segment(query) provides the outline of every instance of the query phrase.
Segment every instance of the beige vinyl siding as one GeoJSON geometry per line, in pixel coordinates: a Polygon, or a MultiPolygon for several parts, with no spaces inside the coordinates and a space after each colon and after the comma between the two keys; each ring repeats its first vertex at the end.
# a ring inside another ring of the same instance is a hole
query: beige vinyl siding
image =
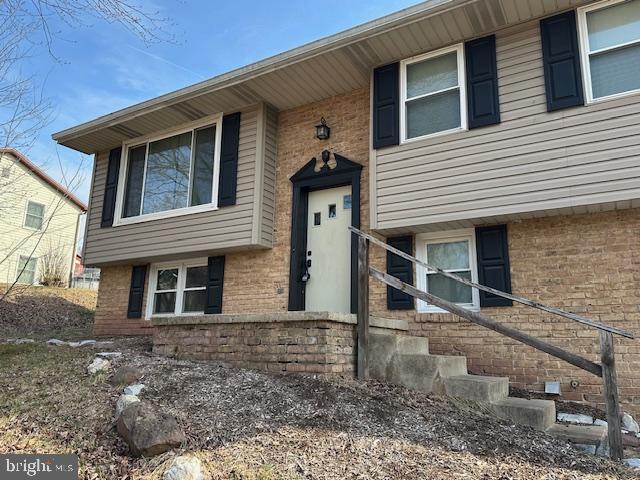
{"type": "Polygon", "coordinates": [[[44,255],[62,253],[64,273],[63,279],[66,283],[69,279],[75,252],[78,220],[81,213],[77,205],[72,202],[22,164],[10,154],[0,155],[0,284],[6,283],[11,284],[16,280],[19,258],[20,256],[37,258],[35,281],[39,283],[41,259],[44,255]],[[25,217],[28,200],[44,205],[43,225],[41,231],[25,227],[25,217]],[[7,173],[6,177],[1,173],[7,173]]]}
{"type": "Polygon", "coordinates": [[[450,223],[473,219],[490,220],[501,215],[517,215],[524,212],[543,212],[595,204],[622,202],[640,197],[640,166],[638,150],[640,143],[640,94],[549,113],[546,106],[539,22],[531,22],[496,33],[501,124],[404,144],[375,151],[375,211],[378,229],[397,229],[450,223]]]}
{"type": "Polygon", "coordinates": [[[201,212],[131,224],[104,228],[100,227],[106,173],[109,151],[101,152],[96,157],[95,176],[91,196],[85,251],[85,263],[91,265],[96,265],[132,261],[144,261],[188,254],[205,254],[260,246],[252,240],[252,232],[254,209],[254,194],[257,158],[258,118],[264,107],[256,106],[241,112],[238,172],[237,197],[235,206],[221,207],[215,211],[201,212]]]}
{"type": "Polygon", "coordinates": [[[277,112],[271,107],[266,109],[266,122],[264,152],[263,192],[261,242],[267,246],[272,246],[273,242],[273,235],[275,208],[276,156],[277,128],[277,112]]]}

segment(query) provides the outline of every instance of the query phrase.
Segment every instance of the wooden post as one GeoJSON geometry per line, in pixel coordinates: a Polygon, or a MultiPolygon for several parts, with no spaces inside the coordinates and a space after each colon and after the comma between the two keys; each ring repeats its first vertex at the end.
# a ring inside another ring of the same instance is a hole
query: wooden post
{"type": "Polygon", "coordinates": [[[603,392],[606,405],[606,411],[608,427],[608,438],[610,449],[610,455],[612,459],[619,460],[623,458],[623,451],[621,427],[621,421],[618,398],[617,377],[615,366],[613,335],[608,332],[600,331],[600,338],[601,358],[603,385],[603,392]]]}
{"type": "Polygon", "coordinates": [[[357,325],[357,379],[364,380],[368,378],[368,344],[369,320],[369,241],[359,236],[358,239],[358,302],[357,325]]]}

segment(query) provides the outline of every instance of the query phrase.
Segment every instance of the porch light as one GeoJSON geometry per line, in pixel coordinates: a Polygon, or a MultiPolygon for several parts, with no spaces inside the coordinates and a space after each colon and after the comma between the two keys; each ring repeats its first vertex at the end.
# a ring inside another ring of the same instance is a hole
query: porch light
{"type": "Polygon", "coordinates": [[[320,140],[325,140],[329,138],[330,136],[330,127],[327,126],[326,121],[324,117],[322,117],[319,125],[316,126],[316,137],[320,140]]]}

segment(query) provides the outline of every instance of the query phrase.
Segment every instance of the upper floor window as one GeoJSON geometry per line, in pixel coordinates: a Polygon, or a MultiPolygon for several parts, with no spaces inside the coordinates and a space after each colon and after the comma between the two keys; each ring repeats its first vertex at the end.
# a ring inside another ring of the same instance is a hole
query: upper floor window
{"type": "Polygon", "coordinates": [[[31,228],[37,230],[41,230],[43,225],[44,219],[44,214],[45,206],[39,203],[31,201],[28,201],[27,206],[24,223],[24,227],[31,228]]]}
{"type": "Polygon", "coordinates": [[[407,140],[459,130],[467,128],[463,44],[454,46],[405,60],[401,64],[401,131],[403,140],[407,140]]]}
{"type": "Polygon", "coordinates": [[[121,198],[120,221],[133,220],[137,217],[144,218],[153,218],[205,208],[216,208],[220,147],[220,121],[210,121],[206,124],[178,132],[172,135],[147,140],[142,143],[133,141],[125,146],[125,167],[122,174],[124,186],[121,198]]]}
{"type": "MultiPolygon", "coordinates": [[[[468,230],[418,235],[416,241],[417,257],[426,263],[474,282],[477,282],[475,234],[473,229],[468,230]]],[[[440,298],[467,308],[479,309],[479,295],[477,290],[446,277],[434,271],[418,267],[417,272],[418,287],[440,298]]],[[[438,312],[442,310],[421,300],[418,304],[418,311],[438,312]]]]}
{"type": "Polygon", "coordinates": [[[598,100],[640,90],[640,0],[607,0],[578,10],[585,82],[588,100],[598,100]]]}

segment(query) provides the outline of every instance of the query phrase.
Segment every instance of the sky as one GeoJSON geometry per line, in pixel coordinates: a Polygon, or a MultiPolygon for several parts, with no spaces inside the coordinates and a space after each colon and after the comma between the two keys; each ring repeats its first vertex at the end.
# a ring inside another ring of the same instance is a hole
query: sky
{"type": "Polygon", "coordinates": [[[254,0],[204,1],[133,0],[149,11],[168,19],[165,28],[169,41],[147,43],[118,24],[110,24],[97,18],[85,18],[83,25],[67,25],[61,22],[53,23],[53,31],[57,32],[52,48],[53,56],[43,48],[36,49],[25,68],[44,83],[43,92],[54,106],[53,119],[40,133],[34,145],[25,153],[58,181],[81,169],[81,181],[74,193],[86,203],[89,194],[92,158],[56,144],[51,138],[51,134],[111,112],[206,79],[415,4],[418,0],[324,0],[320,2],[272,0],[268,2],[254,0]]]}

